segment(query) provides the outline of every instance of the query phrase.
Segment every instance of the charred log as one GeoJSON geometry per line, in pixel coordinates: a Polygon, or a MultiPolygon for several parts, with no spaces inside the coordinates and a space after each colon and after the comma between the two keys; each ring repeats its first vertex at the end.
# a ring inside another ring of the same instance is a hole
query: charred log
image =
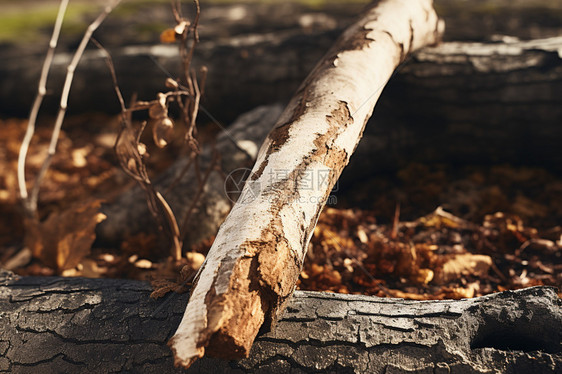
{"type": "Polygon", "coordinates": [[[229,362],[205,357],[187,371],[174,368],[172,354],[166,344],[181,316],[187,300],[185,295],[170,295],[164,299],[155,300],[148,298],[151,291],[149,284],[130,280],[47,278],[20,278],[5,272],[0,275],[0,371],[15,373],[60,372],[70,373],[93,372],[153,373],[194,372],[239,372],[270,373],[331,371],[340,372],[398,373],[415,371],[421,372],[482,373],[494,371],[505,373],[552,373],[562,370],[562,312],[560,300],[552,288],[541,287],[501,293],[473,299],[420,302],[360,296],[296,291],[280,321],[275,332],[259,335],[247,359],[229,362]]]}

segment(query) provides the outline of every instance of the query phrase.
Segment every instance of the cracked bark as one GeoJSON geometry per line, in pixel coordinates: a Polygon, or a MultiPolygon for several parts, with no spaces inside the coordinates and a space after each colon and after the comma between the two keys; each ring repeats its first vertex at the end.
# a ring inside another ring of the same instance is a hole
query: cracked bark
{"type": "Polygon", "coordinates": [[[0,372],[23,373],[63,372],[68,373],[98,372],[145,373],[247,372],[260,373],[313,372],[426,373],[554,373],[562,370],[562,304],[553,288],[539,287],[490,295],[474,299],[420,302],[362,296],[296,291],[279,321],[275,331],[258,336],[248,358],[230,362],[206,357],[198,361],[187,371],[174,367],[172,354],[166,344],[180,318],[186,303],[185,297],[174,294],[165,299],[153,300],[148,297],[152,289],[146,283],[126,280],[17,277],[8,272],[0,272],[0,372]]]}
{"type": "Polygon", "coordinates": [[[410,1],[387,0],[375,3],[361,15],[360,19],[348,28],[305,80],[280,117],[259,151],[252,175],[246,183],[240,196],[221,227],[195,281],[188,305],[178,329],[170,341],[176,364],[187,367],[206,353],[226,359],[240,358],[248,355],[253,342],[262,324],[266,329],[275,322],[292,294],[317,219],[334,185],[357,145],[382,89],[396,68],[408,54],[424,46],[438,43],[442,26],[429,0],[410,1]]]}

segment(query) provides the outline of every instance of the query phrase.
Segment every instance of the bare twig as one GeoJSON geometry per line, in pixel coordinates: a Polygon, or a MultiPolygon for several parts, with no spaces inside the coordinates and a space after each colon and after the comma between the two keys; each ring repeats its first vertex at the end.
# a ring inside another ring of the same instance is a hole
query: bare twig
{"type": "Polygon", "coordinates": [[[37,93],[31,110],[25,135],[20,148],[18,159],[18,167],[17,174],[20,197],[22,199],[24,210],[28,216],[33,216],[36,211],[36,207],[31,204],[28,198],[28,192],[25,177],[25,163],[30,143],[34,133],[37,116],[43,99],[46,94],[46,84],[49,72],[53,59],[64,17],[69,0],[61,0],[51,38],[49,43],[49,47],[42,69],[37,93]]]}
{"type": "MultiPolygon", "coordinates": [[[[103,46],[96,40],[92,38],[92,42],[102,51],[111,74],[115,91],[120,103],[122,111],[122,128],[118,136],[115,149],[122,167],[125,172],[138,182],[147,195],[149,209],[163,228],[163,224],[160,217],[163,215],[167,224],[166,228],[172,239],[172,252],[173,258],[177,261],[181,260],[182,252],[182,244],[178,225],[172,210],[162,194],[154,189],[150,181],[139,149],[140,143],[140,136],[144,129],[144,124],[136,136],[129,136],[129,142],[126,144],[120,141],[127,132],[132,135],[133,133],[130,113],[134,110],[149,109],[155,102],[142,102],[134,101],[132,110],[127,109],[120,89],[118,84],[114,66],[111,56],[103,46]],[[120,143],[124,145],[119,147],[120,143]],[[135,167],[131,167],[134,163],[135,167]]],[[[181,95],[185,92],[179,91],[175,91],[176,95],[181,95]]],[[[167,94],[170,95],[174,94],[174,92],[167,94]]]]}
{"type": "Polygon", "coordinates": [[[109,3],[92,23],[88,27],[70,63],[67,68],[67,73],[64,84],[59,107],[49,146],[48,153],[40,169],[32,189],[28,202],[30,211],[36,212],[37,208],[37,203],[40,186],[53,157],[55,153],[63,121],[65,116],[69,94],[73,79],[75,70],[91,37],[93,33],[101,24],[114,8],[119,4],[121,0],[111,0],[109,3]]]}
{"type": "Polygon", "coordinates": [[[173,241],[172,246],[172,252],[174,260],[179,261],[182,256],[182,239],[180,239],[180,231],[178,226],[177,221],[173,212],[169,205],[164,198],[160,193],[156,191],[155,194],[159,202],[163,212],[166,216],[169,227],[170,233],[173,241]]]}
{"type": "Polygon", "coordinates": [[[91,40],[98,48],[104,54],[106,63],[110,72],[114,86],[114,89],[118,98],[120,104],[123,117],[124,121],[126,118],[126,114],[127,110],[123,96],[120,89],[118,85],[117,78],[113,61],[109,53],[95,38],[91,38],[91,40]]]}
{"type": "Polygon", "coordinates": [[[194,141],[194,134],[196,130],[196,120],[198,113],[200,99],[201,95],[195,71],[191,71],[191,75],[192,89],[193,95],[191,98],[191,111],[187,130],[186,135],[186,141],[192,148],[197,149],[197,143],[193,143],[194,141]]]}
{"type": "MultiPolygon", "coordinates": [[[[195,48],[199,41],[199,37],[197,27],[198,29],[198,23],[200,15],[200,7],[199,0],[193,0],[196,8],[196,14],[193,23],[188,30],[189,31],[185,34],[186,38],[184,41],[185,45],[187,42],[187,37],[189,34],[189,32],[192,32],[192,42],[191,47],[187,55],[187,60],[190,64],[192,59],[195,48]]],[[[186,70],[186,75],[188,75],[188,70],[186,70]]],[[[189,64],[188,67],[189,69],[189,64]]]]}
{"type": "Polygon", "coordinates": [[[159,93],[156,100],[146,101],[140,101],[134,100],[127,110],[118,85],[114,66],[108,53],[98,42],[94,42],[106,56],[106,60],[113,79],[114,87],[120,102],[122,110],[122,126],[114,147],[119,162],[124,171],[136,181],[146,194],[149,208],[159,225],[172,240],[172,257],[176,260],[180,260],[182,255],[182,240],[185,235],[186,225],[194,205],[187,212],[180,230],[174,213],[162,194],[154,188],[146,171],[145,156],[145,146],[140,141],[140,136],[144,130],[145,122],[140,130],[135,130],[131,120],[132,111],[147,110],[152,122],[154,140],[158,147],[165,147],[169,140],[169,132],[173,127],[173,122],[168,116],[168,110],[170,102],[176,102],[181,110],[184,123],[186,127],[185,144],[188,149],[190,160],[178,177],[170,186],[171,189],[176,183],[187,171],[193,161],[201,190],[197,193],[194,202],[198,199],[209,175],[216,163],[216,157],[205,176],[201,179],[197,158],[199,151],[198,144],[195,138],[196,132],[196,118],[198,113],[201,91],[206,77],[207,69],[201,69],[201,84],[197,80],[197,75],[190,67],[193,51],[198,40],[197,28],[200,10],[198,0],[194,0],[197,11],[193,25],[182,16],[180,0],[175,0],[172,4],[172,9],[176,23],[172,33],[179,42],[179,50],[182,62],[185,83],[170,77],[166,82],[166,86],[173,90],[159,93]],[[189,35],[193,35],[193,41],[188,52],[189,35]]]}

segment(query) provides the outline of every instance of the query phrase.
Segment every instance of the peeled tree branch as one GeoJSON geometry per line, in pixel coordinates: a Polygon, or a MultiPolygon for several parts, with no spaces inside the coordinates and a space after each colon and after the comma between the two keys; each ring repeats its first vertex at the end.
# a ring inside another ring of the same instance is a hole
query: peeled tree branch
{"type": "Polygon", "coordinates": [[[293,291],[318,217],[330,193],[361,137],[366,123],[383,88],[397,66],[412,52],[424,46],[438,43],[443,28],[429,0],[382,0],[370,7],[357,22],[348,28],[302,84],[261,147],[256,163],[239,199],[221,227],[196,280],[189,302],[179,327],[170,342],[176,364],[188,367],[206,352],[210,355],[230,359],[246,357],[261,326],[271,326],[282,311],[293,291]]]}

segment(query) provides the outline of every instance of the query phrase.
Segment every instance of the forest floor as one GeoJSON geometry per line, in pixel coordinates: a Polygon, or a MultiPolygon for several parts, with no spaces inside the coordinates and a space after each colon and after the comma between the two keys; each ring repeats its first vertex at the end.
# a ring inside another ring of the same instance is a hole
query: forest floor
{"type": "MultiPolygon", "coordinates": [[[[562,177],[541,168],[504,165],[466,166],[460,169],[445,165],[425,165],[413,163],[394,173],[375,176],[344,190],[333,192],[339,202],[324,209],[312,239],[298,285],[300,289],[420,299],[465,298],[506,290],[538,285],[562,286],[562,177]]],[[[80,253],[52,253],[52,257],[66,256],[77,265],[57,270],[52,258],[32,258],[24,252],[24,228],[18,200],[15,174],[20,140],[23,136],[27,120],[7,119],[0,122],[4,136],[0,141],[0,169],[4,171],[0,180],[0,264],[22,275],[53,275],[130,278],[156,281],[159,294],[171,289],[182,290],[180,271],[184,267],[183,277],[196,271],[212,243],[212,238],[194,247],[181,263],[173,263],[158,245],[158,237],[141,234],[128,238],[117,248],[108,248],[96,243],[80,253]]],[[[58,150],[41,191],[39,209],[43,219],[52,216],[58,225],[69,224],[64,212],[71,212],[95,199],[109,200],[133,184],[117,166],[113,146],[119,125],[119,118],[100,114],[69,117],[61,136],[58,150]]],[[[46,123],[40,125],[28,159],[28,176],[35,175],[46,152],[50,130],[46,123]]],[[[180,149],[180,143],[164,152],[149,146],[149,170],[163,170],[172,163],[180,149]]],[[[205,137],[212,138],[214,130],[208,130],[205,137]]]]}

